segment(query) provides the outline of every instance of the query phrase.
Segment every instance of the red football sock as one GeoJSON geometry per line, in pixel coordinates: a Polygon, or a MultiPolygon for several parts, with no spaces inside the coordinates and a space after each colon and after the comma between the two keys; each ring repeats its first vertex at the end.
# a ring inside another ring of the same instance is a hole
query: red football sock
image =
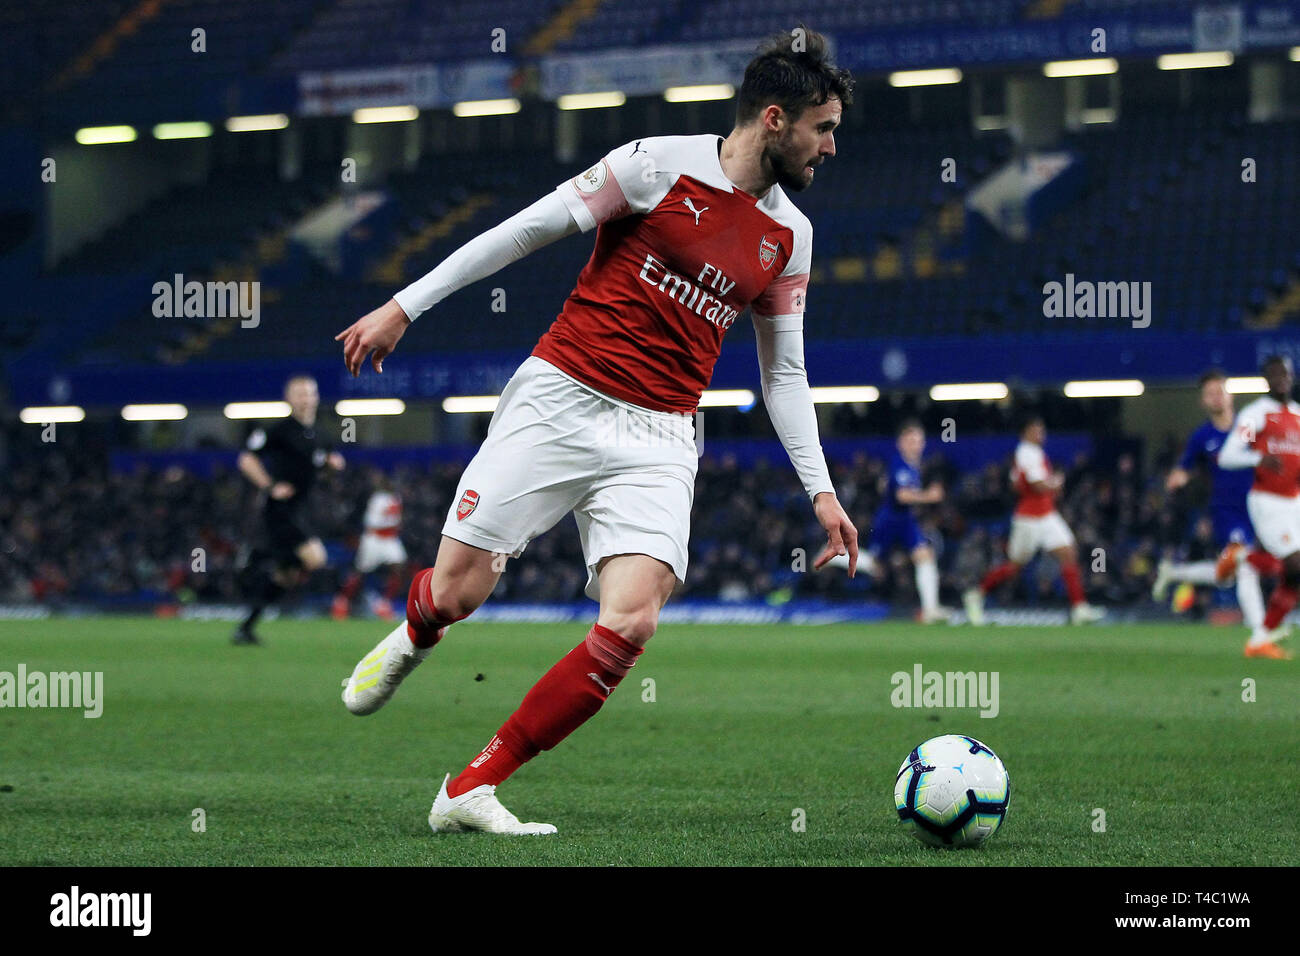
{"type": "Polygon", "coordinates": [[[385,599],[391,601],[397,597],[402,589],[403,577],[402,573],[396,570],[392,570],[386,578],[384,593],[385,599]]]}
{"type": "Polygon", "coordinates": [[[1282,572],[1282,566],[1280,561],[1268,552],[1256,549],[1251,551],[1245,559],[1255,567],[1260,574],[1267,577],[1279,577],[1282,572]]]}
{"type": "Polygon", "coordinates": [[[1279,627],[1287,615],[1296,606],[1298,594],[1295,588],[1285,582],[1280,582],[1275,588],[1270,598],[1264,622],[1264,627],[1270,630],[1279,627]]]}
{"type": "Polygon", "coordinates": [[[483,784],[498,785],[522,765],[542,751],[552,749],[597,712],[633,665],[642,650],[608,628],[595,624],[584,640],[551,668],[530,690],[519,707],[500,729],[488,745],[448,786],[448,796],[455,797],[483,784]]]}
{"type": "Polygon", "coordinates": [[[463,619],[463,617],[446,617],[439,612],[431,599],[430,586],[433,568],[427,568],[417,573],[413,580],[408,594],[407,611],[407,635],[417,648],[430,648],[437,644],[443,634],[444,629],[451,624],[463,619]]]}
{"type": "Polygon", "coordinates": [[[1006,562],[987,573],[981,582],[980,587],[984,594],[988,594],[1007,581],[1015,577],[1019,573],[1020,567],[1010,562],[1006,562]]]}
{"type": "Polygon", "coordinates": [[[362,583],[362,575],[357,572],[352,572],[346,580],[339,593],[349,601],[356,597],[362,583]]]}
{"type": "Polygon", "coordinates": [[[1067,564],[1060,569],[1066,589],[1070,605],[1074,606],[1085,602],[1085,594],[1083,589],[1079,567],[1075,564],[1067,564]]]}

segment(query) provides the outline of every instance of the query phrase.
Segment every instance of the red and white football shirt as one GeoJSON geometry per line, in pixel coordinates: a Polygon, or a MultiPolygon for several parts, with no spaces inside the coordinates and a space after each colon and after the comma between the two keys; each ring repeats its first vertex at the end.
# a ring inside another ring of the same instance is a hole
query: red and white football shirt
{"type": "Polygon", "coordinates": [[[1235,437],[1256,452],[1276,456],[1282,464],[1281,471],[1276,471],[1256,465],[1252,490],[1263,491],[1283,497],[1293,498],[1300,494],[1300,405],[1292,401],[1283,404],[1271,397],[1265,396],[1248,405],[1238,416],[1235,427],[1235,437]]]}
{"type": "Polygon", "coordinates": [[[711,379],[725,333],[747,307],[779,329],[801,329],[811,256],[812,225],[775,184],[761,199],[743,192],[728,181],[719,163],[719,135],[648,137],[618,147],[592,168],[556,188],[583,232],[597,227],[596,247],[560,314],[532,352],[594,390],[644,408],[691,414],[711,379]]]}
{"type": "Polygon", "coordinates": [[[376,491],[369,498],[363,522],[364,530],[368,533],[384,537],[394,537],[398,534],[401,522],[402,508],[400,498],[391,492],[376,491]]]}
{"type": "Polygon", "coordinates": [[[1022,440],[1016,448],[1012,473],[1012,479],[1018,499],[1014,514],[1029,517],[1041,517],[1055,511],[1055,492],[1051,490],[1036,490],[1031,486],[1035,483],[1047,481],[1051,475],[1050,463],[1041,446],[1022,440]]]}

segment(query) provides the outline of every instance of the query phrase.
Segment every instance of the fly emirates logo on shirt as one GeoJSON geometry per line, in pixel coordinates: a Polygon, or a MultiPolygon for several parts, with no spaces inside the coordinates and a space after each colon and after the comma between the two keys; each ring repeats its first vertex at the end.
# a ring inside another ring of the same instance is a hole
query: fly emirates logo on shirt
{"type": "Polygon", "coordinates": [[[693,280],[673,272],[652,254],[647,253],[639,275],[641,280],[682,305],[688,310],[710,322],[723,331],[729,329],[739,314],[739,310],[726,304],[720,297],[728,294],[736,285],[735,280],[728,279],[718,267],[706,262],[697,277],[693,280]]]}

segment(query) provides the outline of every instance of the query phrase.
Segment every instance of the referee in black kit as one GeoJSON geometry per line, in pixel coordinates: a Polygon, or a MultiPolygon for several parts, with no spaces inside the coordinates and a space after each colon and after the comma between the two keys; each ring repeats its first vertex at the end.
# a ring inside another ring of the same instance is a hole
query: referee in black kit
{"type": "Polygon", "coordinates": [[[261,643],[253,629],[264,609],[327,562],[323,544],[310,527],[308,519],[308,497],[319,469],[326,466],[342,471],[344,458],[321,439],[315,427],[319,400],[317,381],[307,375],[295,375],[286,382],[284,396],[291,409],[290,416],[267,428],[255,428],[238,458],[238,469],[262,492],[265,537],[251,552],[240,576],[251,608],[231,638],[234,644],[253,645],[261,643]]]}

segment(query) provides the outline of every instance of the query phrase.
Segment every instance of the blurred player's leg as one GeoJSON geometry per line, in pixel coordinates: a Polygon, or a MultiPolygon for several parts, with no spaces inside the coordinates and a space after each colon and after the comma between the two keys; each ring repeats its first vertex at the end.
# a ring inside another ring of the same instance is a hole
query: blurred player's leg
{"type": "Polygon", "coordinates": [[[916,585],[921,603],[921,622],[926,623],[934,623],[948,620],[951,615],[951,609],[939,606],[939,574],[933,550],[925,545],[913,549],[912,558],[916,585]]]}
{"type": "Polygon", "coordinates": [[[1184,582],[1201,585],[1214,586],[1219,582],[1216,561],[1185,562],[1181,563],[1163,560],[1158,565],[1157,576],[1152,588],[1152,599],[1159,602],[1164,601],[1171,583],[1184,582]]]}
{"type": "Polygon", "coordinates": [[[1238,565],[1245,558],[1247,551],[1244,545],[1238,541],[1231,541],[1221,551],[1215,564],[1215,583],[1219,586],[1226,586],[1234,579],[1238,565]]]}
{"type": "Polygon", "coordinates": [[[1242,560],[1236,569],[1236,597],[1243,616],[1243,621],[1250,632],[1249,643],[1254,644],[1266,643],[1269,639],[1269,633],[1264,626],[1265,608],[1259,573],[1250,562],[1242,560]]]}
{"type": "Polygon", "coordinates": [[[351,604],[360,590],[363,582],[362,573],[354,569],[349,575],[333,600],[331,608],[331,616],[338,620],[346,619],[349,614],[351,604]]]}
{"type": "MultiPolygon", "coordinates": [[[[856,567],[856,573],[874,575],[877,567],[877,562],[871,553],[865,549],[860,551],[856,567]]],[[[849,569],[849,559],[847,555],[836,555],[831,558],[827,564],[828,567],[844,570],[849,569]]]]}
{"type": "Polygon", "coordinates": [[[325,565],[327,556],[322,541],[313,537],[299,542],[290,549],[279,548],[279,555],[255,570],[250,567],[249,585],[250,589],[250,609],[232,636],[232,643],[239,645],[256,645],[262,643],[253,629],[266,609],[300,584],[304,578],[325,565]]]}
{"type": "Polygon", "coordinates": [[[1104,617],[1104,611],[1089,604],[1083,588],[1080,568],[1072,545],[1052,552],[1060,564],[1062,577],[1070,606],[1070,619],[1072,624],[1083,624],[1097,621],[1104,617]]]}
{"type": "Polygon", "coordinates": [[[1013,561],[1008,560],[988,571],[977,587],[966,590],[963,594],[963,604],[969,623],[980,627],[984,622],[984,605],[987,595],[1020,573],[1021,565],[1013,561]]]}
{"type": "Polygon", "coordinates": [[[508,778],[517,768],[543,751],[552,749],[598,712],[601,706],[630,670],[656,628],[659,612],[677,582],[672,567],[648,555],[632,554],[608,558],[599,571],[601,606],[597,622],[585,638],[539,680],[488,744],[455,779],[445,784],[430,814],[430,825],[436,830],[466,828],[505,832],[494,828],[495,787],[508,778]],[[473,819],[464,803],[480,803],[490,797],[480,820],[473,819]]]}

